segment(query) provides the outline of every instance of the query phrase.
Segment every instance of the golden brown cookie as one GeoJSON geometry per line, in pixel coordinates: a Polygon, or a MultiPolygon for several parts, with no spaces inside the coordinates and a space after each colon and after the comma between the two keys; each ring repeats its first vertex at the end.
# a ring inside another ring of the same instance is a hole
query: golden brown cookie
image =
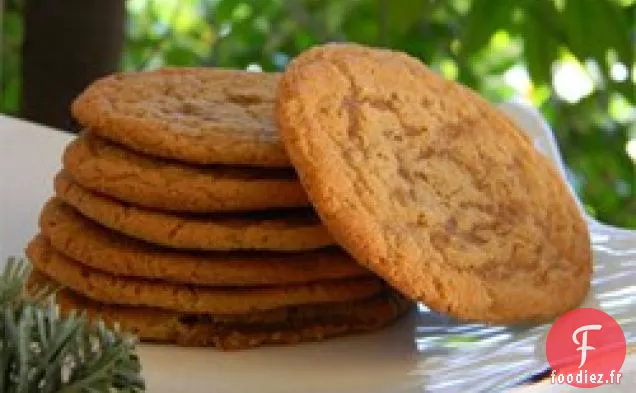
{"type": "Polygon", "coordinates": [[[335,248],[294,253],[281,253],[257,251],[213,252],[187,252],[161,248],[124,236],[94,223],[57,199],[51,199],[43,208],[40,218],[40,227],[45,237],[49,239],[53,248],[78,262],[114,275],[147,278],[198,285],[231,286],[293,284],[335,279],[369,276],[371,272],[355,263],[353,259],[340,249],[335,248]]]}
{"type": "Polygon", "coordinates": [[[284,144],[316,210],[334,238],[358,260],[410,298],[424,302],[433,309],[464,319],[494,322],[544,321],[578,306],[588,291],[592,268],[587,227],[569,191],[549,160],[537,152],[523,132],[490,104],[470,90],[440,77],[414,58],[402,53],[345,44],[316,47],[292,62],[282,78],[277,95],[277,120],[284,144]]]}
{"type": "Polygon", "coordinates": [[[123,330],[133,332],[143,341],[168,342],[186,346],[215,346],[225,350],[246,349],[268,344],[289,345],[305,341],[319,341],[330,337],[359,332],[373,331],[385,326],[410,310],[410,303],[393,293],[389,292],[355,302],[333,304],[328,307],[324,305],[311,305],[292,307],[264,312],[260,315],[275,314],[276,318],[265,317],[266,323],[261,322],[259,317],[255,323],[250,315],[231,316],[226,318],[209,315],[187,315],[154,308],[109,305],[96,302],[66,290],[62,290],[55,297],[64,314],[74,310],[85,310],[91,318],[103,319],[107,324],[118,324],[123,330]]]}
{"type": "Polygon", "coordinates": [[[84,189],[72,181],[65,173],[61,172],[56,177],[54,183],[57,197],[72,206],[85,216],[107,227],[130,236],[156,244],[174,248],[198,250],[216,250],[255,249],[285,251],[293,251],[314,249],[334,244],[333,240],[311,210],[292,210],[237,214],[189,215],[147,210],[116,201],[84,189]]]}
{"type": "Polygon", "coordinates": [[[103,137],[147,154],[199,164],[242,164],[279,167],[290,166],[273,121],[273,107],[278,74],[257,73],[209,68],[175,68],[146,72],[115,74],[92,83],[72,104],[72,113],[79,123],[103,137]]]}
{"type": "Polygon", "coordinates": [[[167,283],[163,281],[128,278],[114,276],[81,264],[54,250],[45,236],[36,236],[28,245],[26,253],[35,267],[55,281],[93,300],[110,304],[154,307],[187,313],[243,314],[255,311],[273,309],[292,305],[351,301],[371,296],[383,290],[384,286],[380,279],[372,277],[325,281],[301,285],[219,288],[167,283]]]}
{"type": "MultiPolygon", "coordinates": [[[[401,308],[413,305],[400,295],[386,287],[382,292],[369,297],[357,300],[344,302],[307,304],[283,307],[269,310],[251,312],[247,314],[178,314],[181,322],[204,322],[218,324],[249,326],[257,325],[262,327],[283,324],[296,326],[303,323],[328,320],[332,321],[355,318],[357,320],[371,321],[380,316],[377,309],[369,306],[390,303],[401,308]]],[[[27,295],[36,293],[43,288],[57,288],[64,296],[87,302],[97,303],[83,296],[64,287],[36,269],[31,271],[26,284],[27,295]]],[[[156,308],[155,311],[171,313],[172,312],[156,308]]],[[[113,305],[113,307],[127,308],[131,306],[121,306],[113,305]]]]}
{"type": "Polygon", "coordinates": [[[153,209],[199,213],[216,212],[243,211],[308,206],[308,199],[293,170],[289,169],[219,166],[197,166],[185,164],[176,161],[149,157],[129,150],[107,141],[90,132],[86,132],[67,146],[63,158],[65,172],[84,188],[136,205],[153,209]]]}

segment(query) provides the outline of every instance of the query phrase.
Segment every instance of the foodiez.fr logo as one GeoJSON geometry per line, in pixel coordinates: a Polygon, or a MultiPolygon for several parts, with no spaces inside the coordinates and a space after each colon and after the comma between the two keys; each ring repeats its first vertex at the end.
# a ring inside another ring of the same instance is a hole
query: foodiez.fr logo
{"type": "Polygon", "coordinates": [[[620,370],[626,357],[626,342],[624,334],[620,326],[611,316],[600,310],[591,308],[581,308],[569,312],[560,317],[554,324],[549,331],[546,343],[546,356],[553,371],[550,378],[552,383],[557,384],[565,383],[577,387],[594,387],[606,384],[619,384],[622,376],[620,370]]]}

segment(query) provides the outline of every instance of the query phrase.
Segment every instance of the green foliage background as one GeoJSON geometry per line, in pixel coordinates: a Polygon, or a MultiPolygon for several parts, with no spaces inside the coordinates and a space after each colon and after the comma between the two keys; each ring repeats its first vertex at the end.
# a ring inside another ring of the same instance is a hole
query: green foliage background
{"type": "MultiPolygon", "coordinates": [[[[447,77],[471,86],[493,101],[500,101],[521,95],[542,111],[554,129],[570,171],[570,178],[590,214],[602,221],[636,229],[636,167],[626,152],[629,140],[636,151],[635,36],[636,0],[324,0],[127,0],[129,16],[125,46],[121,64],[122,70],[143,70],[168,65],[201,65],[272,70],[281,70],[293,55],[313,45],[330,41],[351,41],[403,50],[420,58],[447,77]],[[556,93],[555,71],[565,63],[570,73],[577,69],[585,77],[570,81],[570,85],[591,84],[589,91],[577,100],[567,99],[556,93]],[[522,92],[510,86],[505,77],[511,70],[530,77],[522,92]],[[614,74],[618,64],[623,70],[623,77],[614,74]]],[[[20,0],[10,0],[4,16],[2,93],[0,112],[14,113],[19,110],[19,50],[21,38],[20,0]]]]}

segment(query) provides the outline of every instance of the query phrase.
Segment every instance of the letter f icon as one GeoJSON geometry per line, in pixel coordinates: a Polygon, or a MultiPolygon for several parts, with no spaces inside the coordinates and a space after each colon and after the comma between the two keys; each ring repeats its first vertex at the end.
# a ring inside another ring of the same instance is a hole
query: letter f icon
{"type": "Polygon", "coordinates": [[[587,345],[588,333],[589,330],[600,330],[602,327],[602,325],[599,324],[595,325],[585,325],[580,327],[573,332],[572,337],[573,342],[578,345],[582,345],[575,350],[581,351],[581,362],[578,368],[580,368],[585,364],[586,360],[586,354],[588,350],[594,350],[595,348],[587,345]],[[581,342],[577,339],[577,335],[582,331],[582,338],[581,342]]]}

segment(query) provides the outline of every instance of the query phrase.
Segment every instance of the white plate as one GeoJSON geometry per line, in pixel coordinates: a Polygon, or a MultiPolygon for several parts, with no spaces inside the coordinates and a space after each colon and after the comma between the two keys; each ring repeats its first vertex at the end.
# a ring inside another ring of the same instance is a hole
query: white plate
{"type": "MultiPolygon", "coordinates": [[[[516,385],[547,367],[544,354],[544,341],[549,325],[522,327],[491,326],[456,322],[428,311],[422,307],[394,326],[377,333],[336,339],[321,343],[305,344],[293,347],[273,347],[247,351],[226,353],[204,348],[184,348],[156,345],[142,345],[139,349],[149,392],[155,393],[316,392],[461,392],[502,390],[516,385]]],[[[51,179],[59,167],[62,149],[72,137],[64,133],[0,115],[0,262],[10,255],[23,255],[24,245],[36,231],[38,210],[51,193],[51,179]]],[[[600,308],[615,317],[623,327],[629,343],[636,342],[636,233],[599,224],[590,220],[595,259],[595,276],[592,290],[584,305],[600,308]]],[[[557,162],[564,173],[554,138],[543,120],[533,109],[517,104],[505,104],[503,109],[526,130],[537,143],[537,147],[557,162]]]]}

